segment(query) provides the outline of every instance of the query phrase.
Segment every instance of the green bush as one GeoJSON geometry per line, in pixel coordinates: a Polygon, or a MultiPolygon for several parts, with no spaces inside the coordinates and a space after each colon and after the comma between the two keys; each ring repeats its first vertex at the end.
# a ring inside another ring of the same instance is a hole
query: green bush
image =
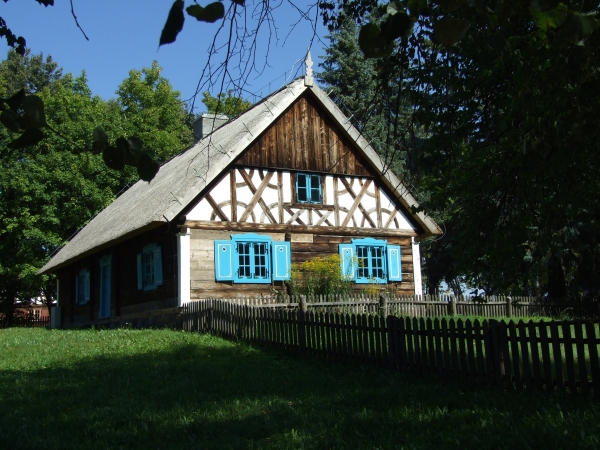
{"type": "Polygon", "coordinates": [[[289,289],[290,295],[300,295],[313,296],[317,295],[334,296],[346,296],[352,294],[354,285],[354,281],[342,277],[340,267],[340,259],[339,255],[334,255],[323,258],[315,258],[300,264],[292,264],[291,280],[287,282],[289,289]]]}

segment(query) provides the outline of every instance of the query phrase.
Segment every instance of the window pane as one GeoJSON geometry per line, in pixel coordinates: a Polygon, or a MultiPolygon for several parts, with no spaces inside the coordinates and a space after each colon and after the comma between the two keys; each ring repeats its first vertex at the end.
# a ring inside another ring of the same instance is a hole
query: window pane
{"type": "Polygon", "coordinates": [[[250,244],[246,243],[238,243],[237,247],[238,249],[238,278],[250,278],[251,276],[250,244]]]}
{"type": "Polygon", "coordinates": [[[357,246],[356,251],[358,267],[357,272],[357,278],[369,278],[369,264],[368,251],[368,247],[362,246],[357,246]]]}
{"type": "Polygon", "coordinates": [[[380,279],[384,278],[383,261],[383,247],[371,247],[371,277],[380,279]]]}
{"type": "Polygon", "coordinates": [[[267,254],[266,247],[267,247],[265,243],[255,243],[254,246],[254,278],[267,278],[267,254]]]}
{"type": "Polygon", "coordinates": [[[154,275],[154,253],[152,251],[144,253],[144,286],[150,286],[154,285],[155,276],[154,275]]]}
{"type": "Polygon", "coordinates": [[[304,174],[296,174],[297,185],[297,189],[296,196],[298,202],[304,202],[308,201],[308,195],[307,176],[304,174]]]}
{"type": "Polygon", "coordinates": [[[311,202],[316,203],[321,203],[321,201],[320,176],[316,175],[311,175],[310,180],[311,178],[311,202]]]}

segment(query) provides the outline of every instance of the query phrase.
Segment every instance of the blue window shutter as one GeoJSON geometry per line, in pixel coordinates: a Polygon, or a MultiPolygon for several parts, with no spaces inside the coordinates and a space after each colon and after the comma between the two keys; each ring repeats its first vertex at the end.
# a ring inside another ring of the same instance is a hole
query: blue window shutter
{"type": "Polygon", "coordinates": [[[137,255],[137,284],[138,290],[142,290],[143,288],[143,280],[142,259],[142,254],[140,253],[138,254],[137,255]]]}
{"type": "Polygon", "coordinates": [[[387,245],[388,279],[390,281],[402,281],[401,258],[401,250],[400,246],[396,245],[387,245]]]}
{"type": "Polygon", "coordinates": [[[162,254],[161,247],[157,246],[153,251],[154,253],[155,283],[156,286],[164,284],[163,283],[162,258],[162,254]]]}
{"type": "Polygon", "coordinates": [[[227,240],[216,240],[214,244],[215,277],[217,281],[233,281],[234,279],[235,268],[234,261],[234,242],[227,240]]]}
{"type": "Polygon", "coordinates": [[[339,249],[341,264],[341,276],[346,279],[355,280],[356,275],[355,270],[355,248],[353,244],[339,244],[339,249]]]}
{"type": "Polygon", "coordinates": [[[87,303],[90,299],[90,275],[89,271],[86,270],[84,274],[84,278],[85,294],[84,302],[87,303]]]}
{"type": "Polygon", "coordinates": [[[286,242],[277,241],[272,243],[273,267],[272,273],[274,282],[275,281],[289,280],[291,275],[291,247],[290,242],[286,242]]]}

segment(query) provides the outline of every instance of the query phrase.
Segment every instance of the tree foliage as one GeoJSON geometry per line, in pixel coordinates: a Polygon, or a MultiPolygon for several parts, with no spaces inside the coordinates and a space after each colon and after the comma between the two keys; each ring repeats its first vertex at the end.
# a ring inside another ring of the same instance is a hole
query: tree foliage
{"type": "MultiPolygon", "coordinates": [[[[411,106],[410,121],[423,132],[423,145],[407,146],[415,163],[407,165],[420,184],[421,204],[434,214],[447,231],[444,237],[426,244],[426,270],[433,288],[443,279],[456,286],[461,279],[489,293],[504,292],[558,296],[569,294],[595,295],[598,291],[599,236],[597,223],[599,211],[591,193],[598,190],[598,87],[594,81],[599,73],[597,2],[422,1],[418,0],[379,2],[363,0],[345,0],[338,2],[321,2],[326,20],[332,30],[343,30],[348,14],[359,27],[358,44],[366,57],[372,58],[377,69],[377,88],[382,92],[394,83],[401,98],[411,106]]],[[[406,117],[406,110],[387,103],[387,117],[406,117]]],[[[403,133],[407,125],[391,120],[385,120],[393,135],[403,133]]]]}
{"type": "Polygon", "coordinates": [[[215,98],[207,91],[203,92],[202,97],[203,95],[202,101],[207,109],[208,113],[215,114],[223,114],[231,118],[240,115],[252,106],[250,102],[240,97],[234,95],[233,90],[228,90],[227,93],[219,93],[215,98]]]}
{"type": "Polygon", "coordinates": [[[38,56],[27,55],[18,61],[12,58],[11,51],[8,58],[0,64],[0,87],[8,97],[23,89],[27,95],[37,94],[44,104],[46,122],[56,131],[37,144],[20,148],[11,147],[6,130],[1,130],[0,149],[0,313],[12,313],[19,302],[28,302],[30,298],[42,296],[50,303],[54,297],[54,286],[50,277],[37,275],[39,268],[47,261],[48,257],[88,221],[111,202],[123,189],[137,180],[139,176],[132,167],[121,171],[107,170],[101,149],[94,147],[95,129],[101,125],[107,141],[116,141],[125,133],[133,136],[140,135],[156,149],[156,157],[167,160],[191,142],[191,131],[186,121],[185,107],[168,82],[159,76],[160,68],[156,64],[140,73],[133,70],[119,88],[117,99],[106,101],[91,93],[84,73],[78,77],[63,74],[51,59],[38,56]],[[23,74],[17,83],[11,73],[16,63],[23,74]]]}

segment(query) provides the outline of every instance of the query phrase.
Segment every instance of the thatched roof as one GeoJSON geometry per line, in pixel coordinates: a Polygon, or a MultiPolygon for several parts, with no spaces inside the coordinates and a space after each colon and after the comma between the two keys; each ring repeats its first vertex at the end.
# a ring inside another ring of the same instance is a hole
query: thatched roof
{"type": "MultiPolygon", "coordinates": [[[[387,169],[377,154],[337,107],[317,85],[306,87],[303,78],[299,78],[258,103],[243,114],[232,120],[163,165],[150,183],[139,181],[96,216],[41,269],[38,273],[49,273],[87,255],[149,229],[173,220],[193,201],[199,196],[208,184],[212,181],[262,133],[281,116],[286,109],[305,91],[311,91],[326,111],[340,126],[377,173],[382,174],[382,180],[408,210],[418,203],[392,172],[387,169]]],[[[422,212],[412,216],[424,231],[424,236],[440,234],[440,228],[422,212]]]]}

